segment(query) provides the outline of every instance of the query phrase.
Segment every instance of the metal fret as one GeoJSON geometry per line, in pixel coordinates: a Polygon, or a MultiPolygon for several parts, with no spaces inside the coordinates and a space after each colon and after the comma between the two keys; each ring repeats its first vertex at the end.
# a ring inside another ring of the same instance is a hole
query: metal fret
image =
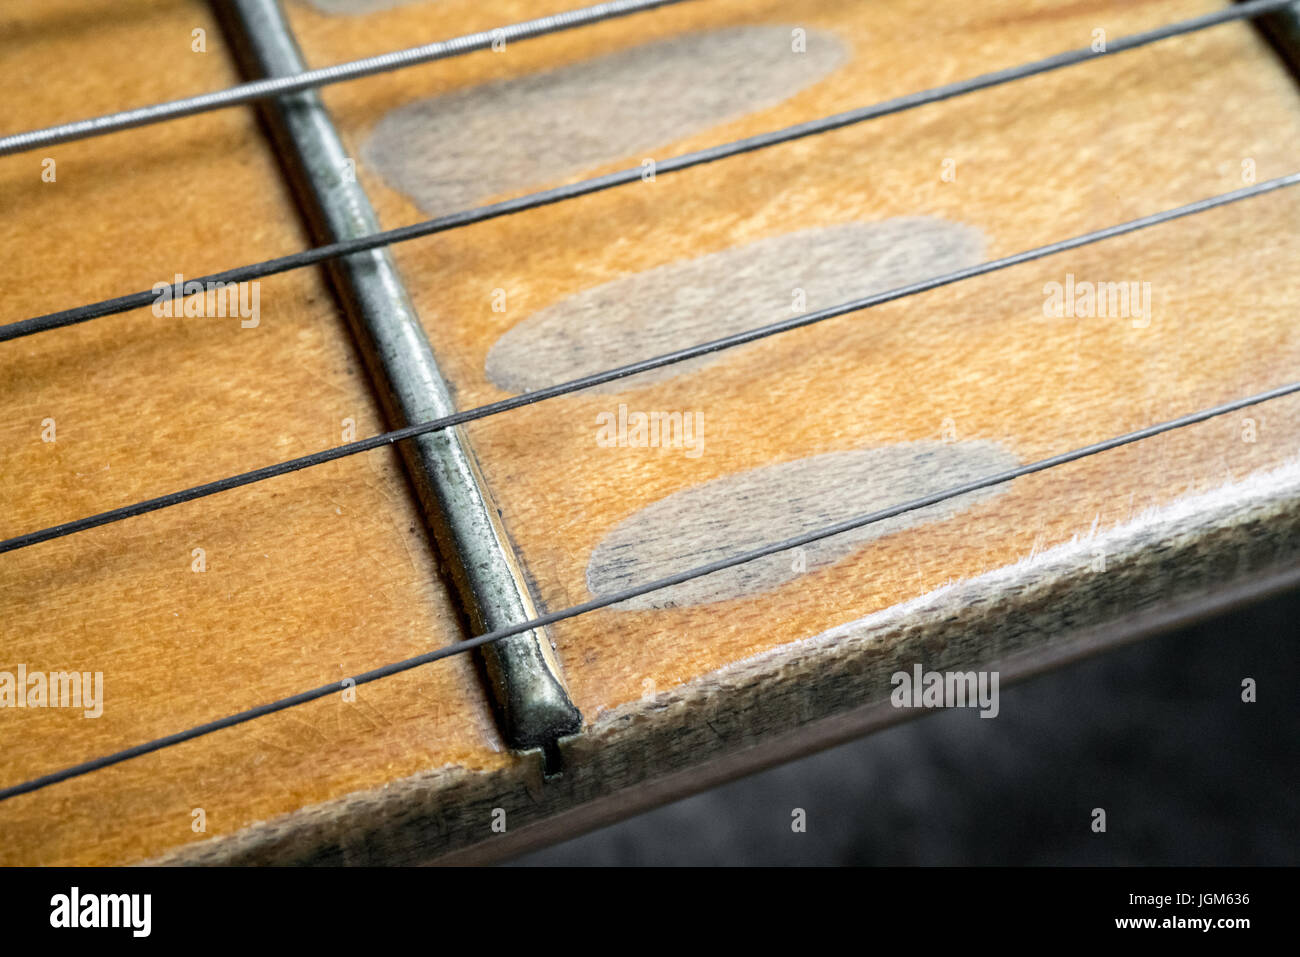
{"type": "MultiPolygon", "coordinates": [[[[405,464],[465,614],[476,631],[506,628],[537,614],[514,553],[468,443],[459,427],[422,435],[400,446],[405,464]]],[[[452,396],[389,250],[380,248],[331,261],[332,277],[390,419],[400,426],[454,413],[452,396]]],[[[339,241],[379,231],[378,219],[361,184],[347,170],[348,155],[318,92],[307,90],[276,99],[265,111],[279,150],[315,231],[323,241],[339,241]]],[[[503,737],[515,749],[542,748],[549,768],[557,771],[557,739],[580,730],[582,718],[569,696],[548,635],[538,627],[482,649],[503,737]]],[[[250,72],[292,76],[304,71],[300,50],[276,0],[231,0],[224,22],[250,72]]]]}

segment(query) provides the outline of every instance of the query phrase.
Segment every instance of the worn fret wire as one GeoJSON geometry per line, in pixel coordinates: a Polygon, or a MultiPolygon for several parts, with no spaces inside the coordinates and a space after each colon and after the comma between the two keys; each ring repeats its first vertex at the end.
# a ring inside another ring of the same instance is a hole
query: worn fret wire
{"type": "MultiPolygon", "coordinates": [[[[1236,20],[1256,17],[1288,5],[1294,0],[1253,0],[1243,4],[1111,41],[1102,53],[1084,48],[871,105],[670,158],[655,165],[656,177],[815,135],[1120,52],[1236,20]]],[[[642,180],[643,170],[640,166],[362,237],[337,242],[194,279],[200,284],[245,282],[396,243],[400,243],[569,200],[642,180]]],[[[146,306],[156,301],[158,294],[151,289],[1,325],[0,342],[146,306]]],[[[181,298],[184,289],[176,289],[174,295],[181,298]]]]}
{"type": "Polygon", "coordinates": [[[249,81],[226,89],[30,131],[0,137],[0,156],[171,120],[233,106],[485,50],[498,41],[508,43],[522,41],[684,2],[686,0],[616,0],[405,49],[285,76],[249,81]]]}
{"type": "Polygon", "coordinates": [[[808,532],[537,617],[523,623],[497,629],[445,647],[384,666],[75,765],[0,790],[0,801],[39,789],[336,693],[391,676],[514,636],[779,553],[880,522],[964,495],[1011,481],[1258,404],[1300,392],[1300,382],[1295,382],[1261,393],[1228,402],[982,478],[808,532]]]}
{"type": "Polygon", "coordinates": [[[0,554],[201,498],[479,419],[697,357],[741,345],[1014,266],[1299,184],[1299,172],[1292,174],[997,259],[689,347],[581,377],[432,420],[408,426],[240,474],[0,541],[0,554]]]}

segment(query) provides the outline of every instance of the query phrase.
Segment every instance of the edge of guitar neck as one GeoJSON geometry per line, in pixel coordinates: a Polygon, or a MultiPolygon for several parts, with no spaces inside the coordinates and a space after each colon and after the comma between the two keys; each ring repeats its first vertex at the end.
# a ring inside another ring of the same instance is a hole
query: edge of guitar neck
{"type": "Polygon", "coordinates": [[[1295,4],[1253,20],[1253,25],[1268,41],[1296,78],[1300,82],[1300,9],[1295,4]]]}

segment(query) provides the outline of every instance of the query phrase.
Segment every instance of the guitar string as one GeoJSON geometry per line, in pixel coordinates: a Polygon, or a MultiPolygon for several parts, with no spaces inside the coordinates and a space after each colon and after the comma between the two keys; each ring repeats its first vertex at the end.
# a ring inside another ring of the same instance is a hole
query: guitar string
{"type": "Polygon", "coordinates": [[[261,705],[0,789],[0,801],[30,792],[234,726],[446,658],[510,637],[607,607],[820,540],[877,523],[969,493],[991,487],[1249,407],[1300,392],[1300,381],[1228,402],[956,486],[776,542],[534,618],[526,622],[488,632],[466,640],[261,705]]]}
{"type": "MultiPolygon", "coordinates": [[[[1167,38],[1188,34],[1236,20],[1254,18],[1287,5],[1295,0],[1253,0],[1240,5],[1110,41],[1100,53],[1084,48],[844,112],[673,157],[655,165],[656,177],[831,131],[1095,59],[1136,49],[1167,38]]],[[[635,167],[357,238],[344,240],[189,280],[204,286],[245,282],[342,257],[451,230],[569,200],[642,180],[644,169],[635,167]]],[[[0,325],[0,342],[147,306],[157,301],[159,292],[154,288],[0,325]]],[[[171,287],[176,298],[183,298],[184,289],[171,287]]]]}
{"type": "Polygon", "coordinates": [[[615,0],[396,51],[290,75],[245,82],[226,89],[0,137],[0,156],[107,134],[356,79],[489,49],[496,44],[517,42],[587,26],[604,21],[681,3],[687,0],[615,0]]]}
{"type": "Polygon", "coordinates": [[[1011,267],[1300,184],[1299,172],[1031,249],[952,272],[646,359],[598,372],[421,423],[411,425],[285,461],[46,528],[28,532],[0,541],[0,553],[5,553],[325,463],[588,388],[738,346],[1011,267]]]}
{"type": "MultiPolygon", "coordinates": [[[[0,136],[0,156],[4,156],[162,122],[360,78],[485,50],[500,42],[509,43],[535,38],[680,3],[686,0],[615,0],[609,2],[409,48],[285,76],[245,82],[225,89],[42,128],[0,136]]],[[[1277,0],[1268,9],[1277,9],[1295,0],[1277,0]]]]}

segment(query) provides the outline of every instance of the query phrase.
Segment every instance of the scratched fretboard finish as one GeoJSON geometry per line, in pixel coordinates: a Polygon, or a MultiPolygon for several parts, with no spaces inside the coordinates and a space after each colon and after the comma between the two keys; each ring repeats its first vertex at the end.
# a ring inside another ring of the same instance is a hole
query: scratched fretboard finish
{"type": "MultiPolygon", "coordinates": [[[[502,749],[472,665],[460,658],[362,688],[354,704],[330,698],[0,805],[3,862],[420,858],[488,840],[492,806],[524,823],[883,698],[899,666],[980,667],[1289,558],[1300,403],[1289,399],[1026,479],[891,530],[681,592],[554,626],[558,653],[588,726],[556,783],[502,749]],[[873,615],[835,640],[793,644],[873,615]]],[[[1300,197],[1284,192],[755,344],[681,371],[519,410],[468,430],[539,604],[550,609],[783,533],[782,499],[817,524],[1292,380],[1300,366],[1290,279],[1300,255],[1300,197]],[[681,412],[700,426],[691,448],[604,448],[599,423],[627,412],[681,412]],[[1150,316],[1043,315],[1052,286],[1129,282],[1150,290],[1150,316]]],[[[504,397],[552,369],[581,372],[790,314],[802,288],[809,308],[1047,242],[1294,171],[1300,136],[1296,85],[1250,25],[1234,25],[857,127],[396,248],[397,261],[462,408],[504,397]]],[[[937,18],[926,3],[707,1],[325,91],[385,227],[720,142],[996,69],[1217,8],[1210,2],[960,4],[937,18]],[[581,93],[605,98],[639,77],[637,48],[660,44],[673,69],[636,92],[607,146],[583,116],[581,93]],[[512,78],[568,70],[551,78],[555,152],[530,165],[491,158],[499,143],[528,142],[537,106],[512,78]],[[717,95],[722,64],[768,51],[762,98],[717,95]]],[[[52,709],[0,712],[5,784],[456,640],[462,633],[394,456],[382,451],[6,556],[0,583],[6,668],[104,671],[104,716],[52,709]]],[[[338,443],[345,418],[364,436],[384,428],[336,305],[315,272],[265,279],[258,329],[225,320],[160,320],[145,310],[9,344],[0,354],[0,533],[11,534],[338,443]],[[40,441],[44,418],[56,420],[57,442],[40,441]]],[[[41,182],[41,153],[0,160],[5,218],[2,322],[298,249],[308,241],[252,112],[226,112],[51,149],[58,180],[41,182]]],[[[8,130],[230,84],[235,72],[203,4],[159,5],[110,16],[109,5],[73,0],[10,13],[1,43],[14,80],[0,95],[8,130]],[[75,77],[42,69],[57,61],[83,64],[75,77]],[[193,28],[206,28],[208,53],[191,52],[193,28]],[[147,48],[164,66],[124,55],[147,48]]],[[[288,6],[308,61],[320,65],[551,12],[566,5],[443,0],[346,15],[341,3],[288,6]]]]}

